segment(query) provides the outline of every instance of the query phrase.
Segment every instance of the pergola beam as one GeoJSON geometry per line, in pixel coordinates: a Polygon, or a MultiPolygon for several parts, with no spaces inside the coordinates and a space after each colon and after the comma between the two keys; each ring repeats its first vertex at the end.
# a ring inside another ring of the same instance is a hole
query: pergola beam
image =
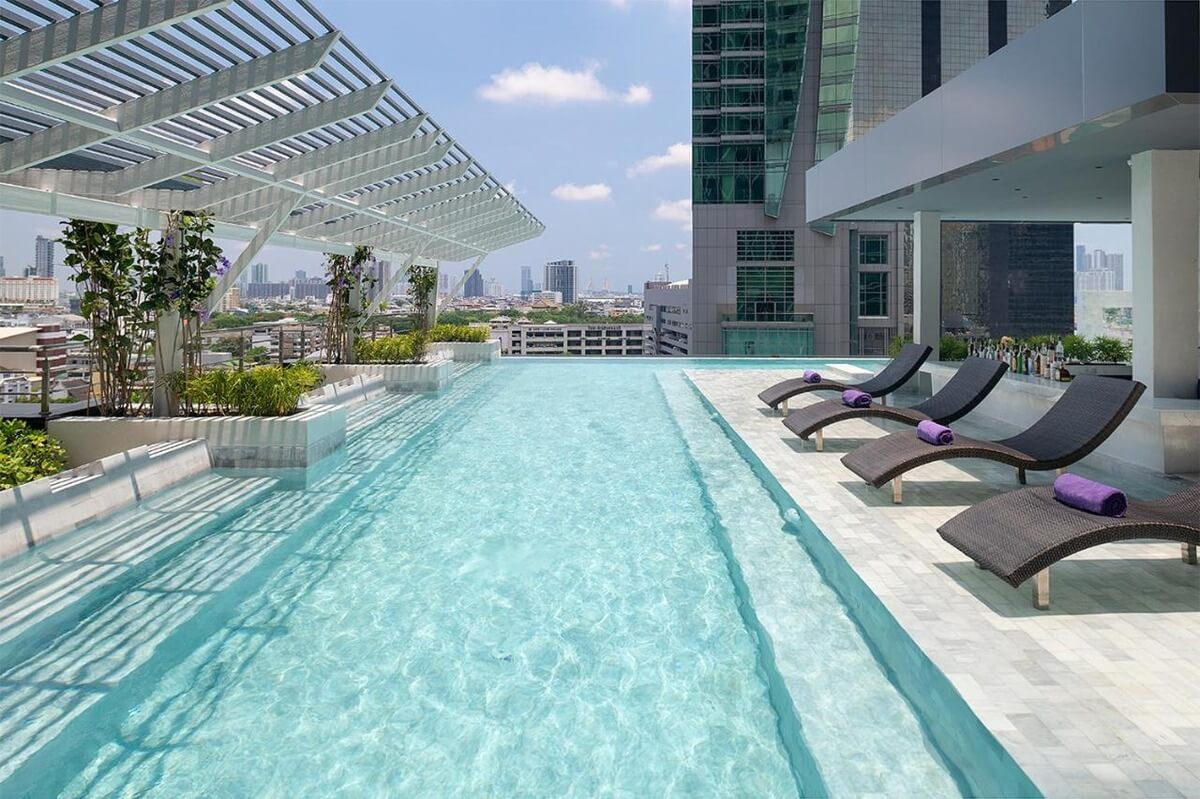
{"type": "Polygon", "coordinates": [[[233,0],[119,0],[29,31],[0,43],[0,82],[11,81],[26,75],[229,5],[233,0]]]}
{"type": "Polygon", "coordinates": [[[35,165],[107,140],[119,134],[135,131],[212,104],[310,71],[316,68],[341,36],[336,32],[180,84],[109,108],[99,114],[115,122],[111,131],[70,121],[0,144],[0,172],[9,172],[35,165]]]}

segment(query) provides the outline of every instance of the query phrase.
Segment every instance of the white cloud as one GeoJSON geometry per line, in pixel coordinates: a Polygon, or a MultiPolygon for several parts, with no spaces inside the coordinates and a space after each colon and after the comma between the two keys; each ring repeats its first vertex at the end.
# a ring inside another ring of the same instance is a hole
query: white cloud
{"type": "Polygon", "coordinates": [[[676,250],[681,252],[686,250],[690,250],[690,247],[687,243],[679,242],[674,245],[676,250]]]}
{"type": "Polygon", "coordinates": [[[684,230],[692,230],[691,198],[685,198],[680,200],[670,201],[660,201],[654,212],[654,217],[661,220],[679,222],[684,230]]]}
{"type": "Polygon", "coordinates": [[[517,184],[515,180],[514,180],[504,184],[504,187],[510,194],[515,195],[517,191],[517,184]]]}
{"type": "Polygon", "coordinates": [[[610,254],[608,244],[601,244],[595,249],[589,251],[588,256],[590,260],[601,260],[609,257],[610,254]]]}
{"type": "Polygon", "coordinates": [[[557,199],[567,201],[591,201],[606,200],[611,197],[611,187],[603,183],[586,184],[581,186],[573,183],[567,183],[555,187],[550,194],[557,199]]]}
{"type": "Polygon", "coordinates": [[[691,167],[691,146],[685,142],[679,142],[669,146],[665,153],[650,156],[640,160],[627,169],[627,176],[632,177],[673,167],[691,167]]]}
{"type": "Polygon", "coordinates": [[[477,89],[479,96],[486,100],[499,103],[514,103],[523,102],[555,105],[573,102],[606,102],[619,101],[640,106],[647,103],[653,98],[650,89],[643,84],[633,84],[622,94],[604,84],[597,75],[601,65],[594,62],[579,70],[572,70],[557,66],[530,62],[519,68],[508,68],[491,76],[491,82],[477,89]]]}
{"type": "Polygon", "coordinates": [[[641,251],[646,252],[658,252],[662,250],[662,245],[658,243],[654,243],[645,246],[641,248],[641,251]]]}
{"type": "Polygon", "coordinates": [[[633,84],[627,90],[623,96],[622,101],[627,104],[634,105],[644,105],[649,103],[652,98],[652,93],[649,87],[643,84],[633,84]]]}

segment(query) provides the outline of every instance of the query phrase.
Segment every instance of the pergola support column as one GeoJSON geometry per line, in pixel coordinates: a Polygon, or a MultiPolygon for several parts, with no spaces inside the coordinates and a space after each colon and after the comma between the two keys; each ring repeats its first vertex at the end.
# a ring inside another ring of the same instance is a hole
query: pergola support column
{"type": "Polygon", "coordinates": [[[931,360],[939,360],[941,297],[941,213],[920,210],[914,214],[913,223],[913,338],[915,342],[932,347],[931,360]]]}
{"type": "Polygon", "coordinates": [[[1147,397],[1196,398],[1200,376],[1200,301],[1200,150],[1152,150],[1134,154],[1131,160],[1131,205],[1133,276],[1133,377],[1148,386],[1147,397]]]}

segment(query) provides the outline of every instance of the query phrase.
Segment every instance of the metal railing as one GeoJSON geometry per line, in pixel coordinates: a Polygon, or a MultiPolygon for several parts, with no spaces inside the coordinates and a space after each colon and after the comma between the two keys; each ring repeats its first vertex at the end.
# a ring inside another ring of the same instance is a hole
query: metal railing
{"type": "MultiPolygon", "coordinates": [[[[40,382],[37,394],[39,407],[36,417],[41,419],[43,423],[51,417],[53,404],[62,404],[66,412],[73,412],[92,405],[90,381],[88,399],[64,403],[52,402],[52,387],[56,379],[70,372],[73,367],[67,362],[57,366],[51,366],[52,357],[61,356],[65,359],[86,349],[86,344],[68,341],[57,344],[0,345],[0,353],[33,354],[36,365],[33,369],[13,368],[0,364],[0,373],[7,378],[13,376],[35,376],[40,382]]],[[[9,406],[26,406],[34,403],[16,401],[12,402],[0,402],[0,418],[34,418],[32,414],[25,412],[26,408],[9,406]]]]}

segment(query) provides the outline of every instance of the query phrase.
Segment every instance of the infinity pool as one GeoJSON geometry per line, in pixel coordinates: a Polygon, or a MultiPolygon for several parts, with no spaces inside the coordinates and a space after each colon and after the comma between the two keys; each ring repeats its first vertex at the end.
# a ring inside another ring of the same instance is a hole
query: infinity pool
{"type": "MultiPolygon", "coordinates": [[[[684,375],[684,368],[764,368],[764,363],[646,360],[544,361],[516,359],[468,370],[438,396],[391,397],[352,411],[352,435],[338,461],[301,481],[213,477],[187,484],[91,531],[115,537],[142,524],[164,530],[222,506],[227,512],[82,602],[0,641],[0,795],[308,796],[345,795],[464,796],[635,796],[958,795],[959,786],[909,702],[894,687],[855,622],[788,528],[788,520],[684,375]],[[752,579],[803,590],[803,601],[787,609],[806,630],[804,641],[771,642],[759,617],[752,579]]],[[[37,559],[71,558],[86,532],[0,567],[0,593],[37,559]]]]}

